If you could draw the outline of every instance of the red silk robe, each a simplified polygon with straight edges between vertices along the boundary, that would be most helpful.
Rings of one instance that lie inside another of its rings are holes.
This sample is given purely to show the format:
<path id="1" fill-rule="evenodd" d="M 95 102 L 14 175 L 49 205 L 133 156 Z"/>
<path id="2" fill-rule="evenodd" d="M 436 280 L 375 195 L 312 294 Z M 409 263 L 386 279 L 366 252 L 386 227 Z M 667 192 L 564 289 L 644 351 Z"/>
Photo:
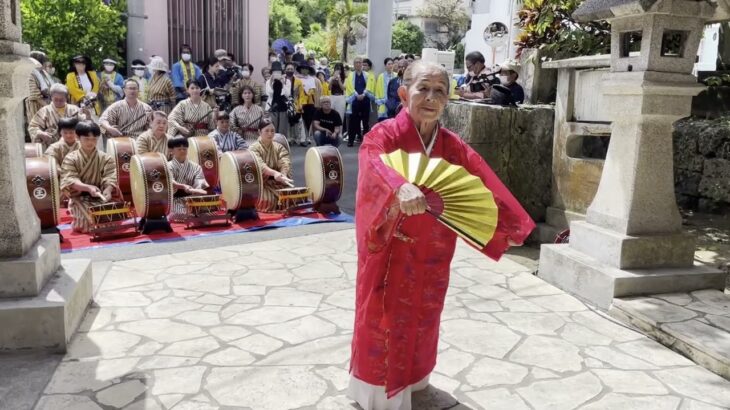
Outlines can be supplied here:
<path id="1" fill-rule="evenodd" d="M 405 108 L 395 119 L 382 122 L 367 135 L 359 151 L 359 170 L 357 194 L 356 225 L 358 264 L 356 291 L 356 312 L 350 371 L 354 377 L 373 385 L 385 386 L 388 399 L 428 375 L 435 368 L 440 319 L 449 282 L 450 264 L 455 250 L 457 235 L 428 214 L 406 217 L 399 213 L 396 191 L 406 180 L 382 162 L 379 155 L 401 149 L 411 153 L 427 153 L 408 112 Z M 535 227 L 534 222 L 482 158 L 455 134 L 440 127 L 430 155 L 464 167 L 473 175 L 478 176 L 493 193 L 498 209 L 498 225 L 493 238 L 481 252 L 497 261 L 508 248 L 508 239 L 521 244 Z"/>

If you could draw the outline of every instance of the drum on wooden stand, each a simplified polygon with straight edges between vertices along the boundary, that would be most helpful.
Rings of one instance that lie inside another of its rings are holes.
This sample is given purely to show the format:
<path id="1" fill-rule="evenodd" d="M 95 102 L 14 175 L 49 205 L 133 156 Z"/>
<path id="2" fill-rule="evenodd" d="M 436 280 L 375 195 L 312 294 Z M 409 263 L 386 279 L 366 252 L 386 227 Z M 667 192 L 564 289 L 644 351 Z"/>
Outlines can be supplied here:
<path id="1" fill-rule="evenodd" d="M 24 158 L 31 158 L 42 157 L 44 152 L 43 149 L 43 144 L 39 143 L 24 143 Z"/>
<path id="2" fill-rule="evenodd" d="M 313 208 L 320 213 L 340 213 L 337 203 L 341 196 L 344 186 L 344 171 L 342 158 L 338 149 L 332 146 L 328 146 L 313 147 L 308 150 L 305 159 L 305 182 L 310 191 L 312 198 Z"/>
<path id="3" fill-rule="evenodd" d="M 137 154 L 135 140 L 128 137 L 109 138 L 107 142 L 106 152 L 114 158 L 116 166 L 118 184 L 125 201 L 130 201 L 132 192 L 130 182 L 130 165 L 132 157 Z"/>
<path id="4" fill-rule="evenodd" d="M 168 168 L 166 159 L 163 154 L 155 152 L 132 156 L 130 169 L 132 197 L 137 215 L 141 218 L 140 224 L 143 235 L 155 230 L 164 230 L 172 233 L 167 217 L 173 202 L 173 178 Z"/>
<path id="5" fill-rule="evenodd" d="M 188 138 L 189 147 L 188 150 L 188 159 L 192 162 L 200 165 L 203 171 L 206 180 L 209 185 L 208 192 L 212 193 L 215 188 L 219 185 L 219 159 L 216 145 L 214 139 L 206 136 Z"/>
<path id="6" fill-rule="evenodd" d="M 33 207 L 40 220 L 42 229 L 55 229 L 59 223 L 60 196 L 60 184 L 59 180 L 58 167 L 55 160 L 51 157 L 35 157 L 25 159 L 26 177 L 26 185 L 31 201 Z"/>
<path id="7" fill-rule="evenodd" d="M 91 215 L 93 222 L 89 232 L 92 236 L 92 241 L 96 241 L 104 238 L 113 237 L 117 237 L 123 235 L 137 235 L 139 231 L 137 225 L 136 215 L 131 208 L 131 204 L 127 201 L 111 202 L 89 207 L 89 212 Z"/>
<path id="8" fill-rule="evenodd" d="M 182 198 L 185 208 L 188 217 L 185 220 L 187 228 L 218 225 L 230 225 L 230 215 L 224 210 L 223 202 L 220 195 L 191 195 Z"/>
<path id="9" fill-rule="evenodd" d="M 234 213 L 236 222 L 246 219 L 258 219 L 256 209 L 263 187 L 263 176 L 255 157 L 250 151 L 246 150 L 228 151 L 220 157 L 220 183 L 222 196 L 230 213 Z"/>

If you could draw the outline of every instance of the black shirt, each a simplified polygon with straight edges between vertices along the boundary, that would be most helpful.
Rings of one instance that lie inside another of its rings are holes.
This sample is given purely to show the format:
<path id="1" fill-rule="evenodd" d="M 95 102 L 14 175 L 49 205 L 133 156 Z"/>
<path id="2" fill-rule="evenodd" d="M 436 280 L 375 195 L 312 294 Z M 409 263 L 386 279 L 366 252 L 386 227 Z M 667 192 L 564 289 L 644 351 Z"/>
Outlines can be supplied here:
<path id="1" fill-rule="evenodd" d="M 342 120 L 338 112 L 331 109 L 329 113 L 324 113 L 323 109 L 318 109 L 314 116 L 314 121 L 319 121 L 319 125 L 324 128 L 334 133 L 336 127 L 342 126 Z"/>

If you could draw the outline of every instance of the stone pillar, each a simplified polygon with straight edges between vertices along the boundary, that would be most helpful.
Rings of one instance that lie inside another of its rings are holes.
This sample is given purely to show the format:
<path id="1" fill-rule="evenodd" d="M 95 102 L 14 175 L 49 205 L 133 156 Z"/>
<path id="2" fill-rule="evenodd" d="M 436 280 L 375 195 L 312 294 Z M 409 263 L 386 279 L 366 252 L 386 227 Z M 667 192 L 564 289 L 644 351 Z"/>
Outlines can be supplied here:
<path id="1" fill-rule="evenodd" d="M 384 71 L 384 67 L 383 62 L 385 58 L 390 56 L 392 43 L 392 28 L 394 20 L 394 0 L 378 0 L 369 2 L 367 40 L 367 55 L 372 61 L 374 66 L 372 72 L 379 73 Z"/>
<path id="2" fill-rule="evenodd" d="M 600 0 L 588 0 L 582 7 L 596 18 L 606 18 L 606 13 L 621 13 L 612 20 L 612 50 L 611 71 L 604 76 L 602 89 L 612 124 L 611 140 L 596 196 L 586 212 L 586 220 L 571 222 L 570 245 L 543 245 L 540 262 L 540 277 L 603 308 L 609 308 L 614 297 L 659 293 L 692 291 L 699 289 L 725 289 L 725 275 L 718 270 L 694 265 L 695 240 L 683 231 L 674 193 L 672 141 L 672 124 L 678 119 L 690 115 L 692 97 L 704 89 L 690 74 L 705 22 L 715 10 L 709 3 L 684 0 L 648 2 L 625 0 L 626 8 L 604 9 Z"/>
<path id="3" fill-rule="evenodd" d="M 0 237 L 0 330 L 0 350 L 40 347 L 63 350 L 80 320 L 91 297 L 91 277 L 90 262 L 85 260 L 69 261 L 61 268 L 59 238 L 57 234 L 41 235 L 40 224 L 30 201 L 26 185 L 23 149 L 23 98 L 28 95 L 27 83 L 33 67 L 28 58 L 29 46 L 20 42 L 20 11 L 18 0 L 0 0 L 0 137 Z"/>

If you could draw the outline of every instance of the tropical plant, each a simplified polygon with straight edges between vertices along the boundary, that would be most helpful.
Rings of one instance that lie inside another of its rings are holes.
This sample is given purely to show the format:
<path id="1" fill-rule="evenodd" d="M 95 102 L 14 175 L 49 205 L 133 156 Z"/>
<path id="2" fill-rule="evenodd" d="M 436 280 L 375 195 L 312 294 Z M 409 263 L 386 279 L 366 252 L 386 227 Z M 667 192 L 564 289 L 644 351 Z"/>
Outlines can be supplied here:
<path id="1" fill-rule="evenodd" d="M 304 46 L 308 52 L 313 52 L 320 56 L 325 56 L 331 59 L 335 59 L 338 57 L 337 50 L 337 33 L 330 30 L 326 30 L 318 23 L 313 23 L 310 28 L 308 37 L 303 40 Z"/>
<path id="2" fill-rule="evenodd" d="M 425 40 L 425 35 L 419 27 L 407 20 L 398 20 L 393 27 L 392 38 L 392 49 L 396 50 L 400 50 L 405 53 L 420 54 L 423 48 Z"/>
<path id="3" fill-rule="evenodd" d="M 20 4 L 22 19 L 22 34 L 24 41 L 30 44 L 33 49 L 44 51 L 58 69 L 64 70 L 68 67 L 72 57 L 79 54 L 88 55 L 97 65 L 105 58 L 113 58 L 124 66 L 122 48 L 126 30 L 126 23 L 121 16 L 126 10 L 126 0 L 110 0 L 105 3 L 98 0 L 69 0 L 59 1 L 37 0 L 21 0 Z"/>
<path id="4" fill-rule="evenodd" d="M 302 38 L 302 22 L 300 17 L 298 8 L 285 0 L 272 0 L 269 4 L 269 37 L 272 41 L 280 38 L 284 38 L 294 43 L 299 42 Z"/>
<path id="5" fill-rule="evenodd" d="M 518 57 L 524 49 L 533 48 L 543 49 L 542 55 L 551 59 L 560 59 L 578 56 L 606 53 L 610 51 L 610 25 L 604 21 L 584 23 L 576 22 L 571 15 L 584 0 L 524 0 L 522 7 L 518 12 L 518 27 L 522 29 L 515 43 L 518 47 L 517 52 Z"/>
<path id="6" fill-rule="evenodd" d="M 334 31 L 335 29 L 342 40 L 342 53 L 341 55 L 342 61 L 348 61 L 348 48 L 350 44 L 355 38 L 355 28 L 367 28 L 367 23 L 368 3 L 364 3 L 356 2 L 352 0 L 340 0 L 328 16 L 329 25 Z"/>
<path id="7" fill-rule="evenodd" d="M 421 17 L 435 21 L 439 25 L 439 29 L 435 35 L 430 36 L 429 40 L 440 50 L 451 50 L 461 43 L 468 28 L 470 20 L 469 16 L 462 0 L 427 0 L 426 5 L 417 13 Z"/>

